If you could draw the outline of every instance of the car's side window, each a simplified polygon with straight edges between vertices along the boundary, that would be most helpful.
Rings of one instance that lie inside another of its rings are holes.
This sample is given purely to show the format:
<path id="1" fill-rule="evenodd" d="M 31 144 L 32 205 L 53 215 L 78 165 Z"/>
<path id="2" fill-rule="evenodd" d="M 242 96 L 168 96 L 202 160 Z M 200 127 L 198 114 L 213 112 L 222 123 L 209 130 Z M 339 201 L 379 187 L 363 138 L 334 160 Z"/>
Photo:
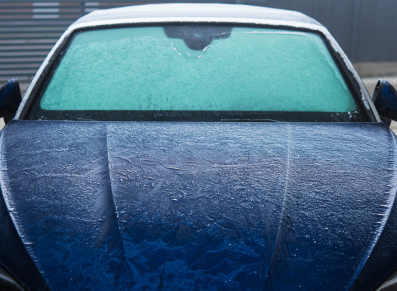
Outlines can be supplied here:
<path id="1" fill-rule="evenodd" d="M 85 31 L 75 35 L 58 66 L 50 75 L 28 115 L 28 119 L 64 117 L 66 113 L 73 119 L 83 118 L 107 120 L 107 116 L 114 110 L 114 116 L 124 116 L 121 120 L 156 120 L 159 112 L 175 119 L 189 120 L 188 115 L 203 121 L 215 111 L 219 120 L 251 118 L 258 119 L 273 118 L 277 120 L 296 121 L 284 116 L 300 116 L 297 121 L 306 121 L 304 116 L 313 113 L 322 121 L 349 121 L 353 115 L 356 120 L 361 120 L 358 107 L 345 81 L 321 37 L 313 33 L 270 28 L 192 25 L 158 26 L 119 28 Z M 148 116 L 140 119 L 135 116 Z"/>

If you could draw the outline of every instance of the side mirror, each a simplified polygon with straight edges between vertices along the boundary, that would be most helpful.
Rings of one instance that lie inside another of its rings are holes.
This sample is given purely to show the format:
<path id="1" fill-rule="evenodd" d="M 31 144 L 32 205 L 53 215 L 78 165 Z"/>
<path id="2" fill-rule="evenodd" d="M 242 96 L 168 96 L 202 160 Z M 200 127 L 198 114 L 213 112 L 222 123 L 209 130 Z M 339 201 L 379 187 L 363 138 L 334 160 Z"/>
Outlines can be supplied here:
<path id="1" fill-rule="evenodd" d="M 19 83 L 17 79 L 9 79 L 0 89 L 0 117 L 4 118 L 5 123 L 9 122 L 15 115 L 16 112 L 22 99 Z"/>
<path id="2" fill-rule="evenodd" d="M 390 125 L 391 120 L 397 120 L 397 92 L 395 88 L 386 80 L 381 79 L 377 82 L 372 99 L 382 119 L 386 124 Z"/>

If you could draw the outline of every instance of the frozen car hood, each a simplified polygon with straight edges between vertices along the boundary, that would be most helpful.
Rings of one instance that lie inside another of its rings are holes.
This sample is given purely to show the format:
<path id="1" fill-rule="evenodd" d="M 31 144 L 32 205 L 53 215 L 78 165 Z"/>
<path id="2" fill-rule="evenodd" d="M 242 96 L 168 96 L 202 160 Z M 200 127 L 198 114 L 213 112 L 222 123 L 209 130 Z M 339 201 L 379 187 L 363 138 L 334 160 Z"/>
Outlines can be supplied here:
<path id="1" fill-rule="evenodd" d="M 4 129 L 1 139 L 1 184 L 4 201 L 20 238 L 37 268 L 52 290 L 104 290 L 130 288 L 134 290 L 310 290 L 347 290 L 352 286 L 374 248 L 384 228 L 395 198 L 396 165 L 395 136 L 382 124 L 212 123 L 87 122 L 13 121 Z"/>

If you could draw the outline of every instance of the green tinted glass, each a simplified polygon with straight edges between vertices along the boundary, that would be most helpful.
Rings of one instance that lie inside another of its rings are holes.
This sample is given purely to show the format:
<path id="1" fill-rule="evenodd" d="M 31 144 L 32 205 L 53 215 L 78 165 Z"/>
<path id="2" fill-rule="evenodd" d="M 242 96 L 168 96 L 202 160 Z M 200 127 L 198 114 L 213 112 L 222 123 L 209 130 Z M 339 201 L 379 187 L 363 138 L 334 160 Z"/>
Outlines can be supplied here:
<path id="1" fill-rule="evenodd" d="M 188 41 L 177 37 L 170 37 L 166 32 L 166 27 L 133 27 L 100 30 L 83 32 L 75 36 L 43 95 L 40 104 L 41 108 L 47 110 L 162 110 L 213 111 L 298 111 L 321 112 L 350 112 L 356 109 L 355 103 L 335 63 L 321 38 L 317 34 L 276 29 L 237 27 L 229 28 L 229 33 L 221 33 L 202 48 L 189 47 Z M 190 35 L 193 40 L 201 35 Z"/>

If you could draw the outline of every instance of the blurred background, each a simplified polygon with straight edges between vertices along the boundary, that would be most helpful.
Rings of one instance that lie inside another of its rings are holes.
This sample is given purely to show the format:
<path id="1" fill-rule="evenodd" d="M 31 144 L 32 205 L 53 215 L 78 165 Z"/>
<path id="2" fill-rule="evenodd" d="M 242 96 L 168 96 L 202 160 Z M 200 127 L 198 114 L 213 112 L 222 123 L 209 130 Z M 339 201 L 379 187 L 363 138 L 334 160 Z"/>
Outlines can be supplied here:
<path id="1" fill-rule="evenodd" d="M 36 2 L 28 0 L 22 0 L 6 1 L 0 0 L 0 84 L 5 83 L 8 79 L 17 77 L 20 82 L 23 95 L 42 62 L 55 43 L 68 26 L 80 17 L 94 10 L 141 4 L 177 2 L 208 3 L 213 2 L 220 3 L 243 4 L 285 9 L 299 11 L 315 19 L 324 25 L 332 34 L 353 63 L 356 69 L 363 80 L 371 96 L 378 78 L 386 79 L 397 88 L 397 0 L 391 0 L 240 0 L 194 1 L 190 0 L 178 1 L 166 1 L 162 0 L 154 1 L 103 1 L 89 2 L 74 0 L 65 0 L 61 2 L 45 1 Z M 397 123 L 393 122 L 391 127 L 397 134 Z"/>

